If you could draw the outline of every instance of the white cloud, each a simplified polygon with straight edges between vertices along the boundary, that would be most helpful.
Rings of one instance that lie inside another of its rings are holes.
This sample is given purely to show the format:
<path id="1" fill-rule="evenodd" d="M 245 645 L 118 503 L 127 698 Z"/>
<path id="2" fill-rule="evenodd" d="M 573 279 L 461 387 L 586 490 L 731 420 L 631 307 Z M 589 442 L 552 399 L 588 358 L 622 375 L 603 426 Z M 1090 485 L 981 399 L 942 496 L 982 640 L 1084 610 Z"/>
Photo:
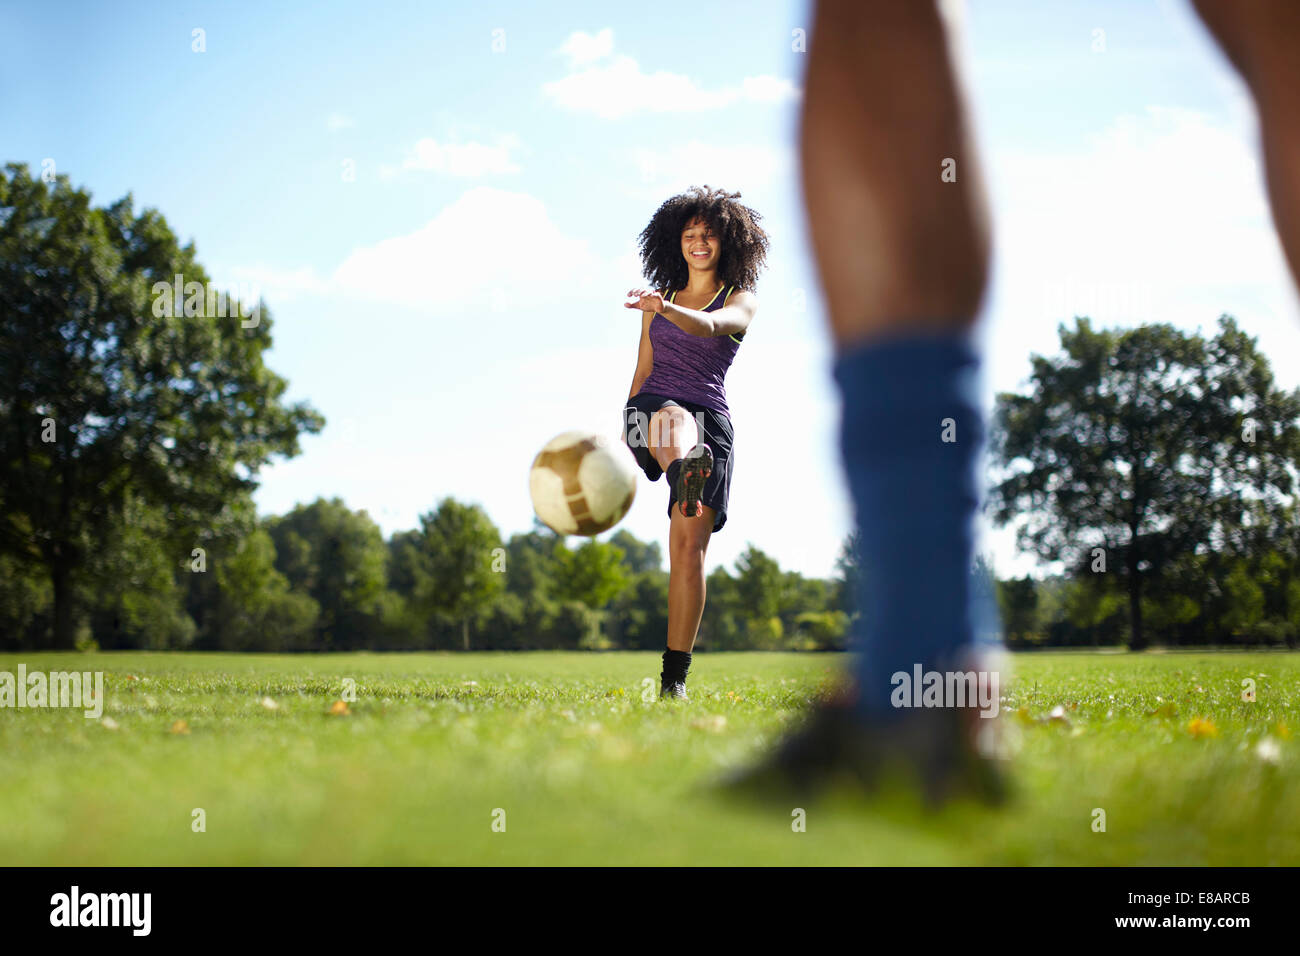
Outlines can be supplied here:
<path id="1" fill-rule="evenodd" d="M 571 68 L 578 71 L 543 85 L 543 93 L 559 107 L 576 112 L 592 113 L 602 118 L 611 119 L 642 112 L 694 112 L 719 109 L 739 102 L 782 103 L 799 98 L 799 88 L 788 79 L 767 75 L 741 78 L 740 84 L 705 90 L 688 76 L 663 70 L 645 74 L 634 58 L 624 55 L 612 56 L 612 34 L 605 49 L 586 34 L 575 33 L 561 49 L 576 49 L 580 54 L 575 58 L 571 53 Z M 602 50 L 599 56 L 586 56 L 596 49 Z M 597 59 L 604 61 L 597 65 L 591 65 Z"/>
<path id="2" fill-rule="evenodd" d="M 610 28 L 606 28 L 594 35 L 581 31 L 576 31 L 568 37 L 558 51 L 568 58 L 570 67 L 583 66 L 608 56 L 613 51 L 613 33 Z"/>
<path id="3" fill-rule="evenodd" d="M 330 283 L 338 292 L 410 307 L 424 313 L 454 310 L 467 305 L 501 309 L 534 296 L 539 285 L 552 290 L 565 283 L 572 289 L 592 285 L 593 253 L 586 240 L 569 238 L 549 219 L 543 202 L 534 196 L 487 187 L 468 190 L 417 231 L 354 250 L 334 272 Z"/>
<path id="4" fill-rule="evenodd" d="M 518 173 L 522 169 L 510 156 L 520 145 L 518 138 L 510 133 L 497 138 L 495 145 L 476 142 L 454 143 L 439 142 L 431 137 L 424 137 L 418 141 L 412 151 L 401 163 L 401 170 L 428 171 L 454 177 L 466 178 L 490 175 Z M 386 165 L 381 168 L 381 178 L 391 178 L 398 172 L 394 167 Z"/>
<path id="5" fill-rule="evenodd" d="M 753 76 L 742 79 L 740 98 L 751 102 L 766 103 L 783 103 L 797 99 L 800 94 L 799 88 L 789 79 L 767 75 Z"/>
<path id="6" fill-rule="evenodd" d="M 567 303 L 621 302 L 623 290 L 640 279 L 641 264 L 634 240 L 608 253 L 594 250 L 588 239 L 568 236 L 551 220 L 543 200 L 525 193 L 483 186 L 468 189 L 416 230 L 353 249 L 332 271 L 322 275 L 312 267 L 284 268 L 257 263 L 213 268 L 219 281 L 257 288 L 271 306 L 311 296 L 361 304 L 382 303 L 411 310 L 420 317 L 464 315 L 469 308 L 480 314 L 527 314 L 529 303 L 562 290 Z"/>
<path id="7" fill-rule="evenodd" d="M 996 155 L 991 165 L 998 202 L 999 253 L 1004 275 L 1002 310 L 1007 317 L 1032 317 L 1053 331 L 1056 323 L 1084 313 L 1103 323 L 1171 322 L 1179 325 L 1212 324 L 1219 311 L 1234 311 L 1247 289 L 1252 296 L 1267 288 L 1278 309 L 1284 306 L 1287 277 L 1265 199 L 1255 147 L 1235 131 L 1214 125 L 1202 113 L 1150 106 L 1143 116 L 1121 115 L 1085 149 L 1074 153 L 1021 152 Z"/>
<path id="8" fill-rule="evenodd" d="M 225 282 L 256 290 L 272 308 L 280 304 L 291 302 L 324 291 L 328 282 L 311 267 L 285 269 L 259 264 L 243 265 L 225 269 L 213 268 L 213 274 L 218 277 L 218 283 Z"/>

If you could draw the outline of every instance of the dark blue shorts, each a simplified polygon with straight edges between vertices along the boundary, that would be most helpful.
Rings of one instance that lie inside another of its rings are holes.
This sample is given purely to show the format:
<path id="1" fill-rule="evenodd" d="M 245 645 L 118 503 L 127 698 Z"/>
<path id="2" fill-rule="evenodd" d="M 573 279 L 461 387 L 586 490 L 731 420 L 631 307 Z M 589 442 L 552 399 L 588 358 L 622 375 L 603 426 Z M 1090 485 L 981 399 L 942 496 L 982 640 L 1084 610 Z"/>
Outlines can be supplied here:
<path id="1" fill-rule="evenodd" d="M 629 399 L 623 414 L 624 439 L 640 467 L 651 481 L 657 481 L 664 472 L 649 449 L 649 418 L 665 406 L 680 406 L 695 418 L 701 433 L 701 440 L 708 444 L 714 456 L 713 472 L 705 482 L 701 502 L 715 511 L 714 533 L 720 530 L 726 522 L 732 468 L 734 432 L 728 415 L 697 403 L 641 392 Z M 671 489 L 667 512 L 670 517 L 676 502 L 675 489 Z"/>

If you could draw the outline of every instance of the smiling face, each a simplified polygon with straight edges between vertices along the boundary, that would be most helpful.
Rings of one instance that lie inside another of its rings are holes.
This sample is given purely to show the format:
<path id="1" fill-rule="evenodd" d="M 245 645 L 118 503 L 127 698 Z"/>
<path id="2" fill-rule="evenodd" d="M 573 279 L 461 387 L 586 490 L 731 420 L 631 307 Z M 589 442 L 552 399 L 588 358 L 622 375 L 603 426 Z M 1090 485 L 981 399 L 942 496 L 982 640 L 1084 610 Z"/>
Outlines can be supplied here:
<path id="1" fill-rule="evenodd" d="M 709 270 L 716 268 L 722 242 L 705 221 L 697 217 L 687 224 L 682 233 L 681 246 L 683 255 L 692 269 Z"/>

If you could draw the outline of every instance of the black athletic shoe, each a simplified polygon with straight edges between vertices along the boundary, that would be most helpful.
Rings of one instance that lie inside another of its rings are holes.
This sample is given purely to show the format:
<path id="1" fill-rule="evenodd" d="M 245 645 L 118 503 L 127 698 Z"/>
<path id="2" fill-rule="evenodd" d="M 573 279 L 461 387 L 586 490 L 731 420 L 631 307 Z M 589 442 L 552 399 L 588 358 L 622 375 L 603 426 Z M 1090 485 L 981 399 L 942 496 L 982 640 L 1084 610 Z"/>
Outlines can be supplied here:
<path id="1" fill-rule="evenodd" d="M 683 700 L 688 700 L 686 692 L 685 684 L 681 682 L 662 683 L 660 698 L 671 698 Z"/>
<path id="2" fill-rule="evenodd" d="M 699 514 L 700 500 L 706 480 L 711 474 L 714 461 L 711 449 L 706 443 L 699 443 L 689 451 L 683 459 L 678 475 L 676 493 L 679 508 L 686 517 L 693 517 Z"/>
<path id="3" fill-rule="evenodd" d="M 801 727 L 783 739 L 761 762 L 721 780 L 722 792 L 744 799 L 772 801 L 810 801 L 838 780 L 847 780 L 870 792 L 889 774 L 902 773 L 920 785 L 926 804 L 934 809 L 952 796 L 969 795 L 989 805 L 1003 804 L 1009 797 L 1007 782 L 998 764 L 1002 755 L 986 744 L 993 720 L 952 709 L 928 709 L 913 711 L 886 725 L 873 726 L 862 723 L 848 701 L 840 700 L 816 705 Z"/>

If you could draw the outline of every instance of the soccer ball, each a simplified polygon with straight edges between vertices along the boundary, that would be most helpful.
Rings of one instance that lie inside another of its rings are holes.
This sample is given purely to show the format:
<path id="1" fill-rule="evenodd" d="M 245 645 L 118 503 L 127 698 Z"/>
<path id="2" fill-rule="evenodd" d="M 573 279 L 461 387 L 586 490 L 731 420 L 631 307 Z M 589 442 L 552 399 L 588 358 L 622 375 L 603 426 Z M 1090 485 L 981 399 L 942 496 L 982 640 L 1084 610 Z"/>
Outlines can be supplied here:
<path id="1" fill-rule="evenodd" d="M 593 433 L 570 431 L 557 436 L 547 443 L 534 459 L 530 473 L 530 494 L 536 515 L 556 533 L 594 536 L 616 525 L 630 509 L 636 493 L 637 465 L 631 452 L 624 444 Z"/>

